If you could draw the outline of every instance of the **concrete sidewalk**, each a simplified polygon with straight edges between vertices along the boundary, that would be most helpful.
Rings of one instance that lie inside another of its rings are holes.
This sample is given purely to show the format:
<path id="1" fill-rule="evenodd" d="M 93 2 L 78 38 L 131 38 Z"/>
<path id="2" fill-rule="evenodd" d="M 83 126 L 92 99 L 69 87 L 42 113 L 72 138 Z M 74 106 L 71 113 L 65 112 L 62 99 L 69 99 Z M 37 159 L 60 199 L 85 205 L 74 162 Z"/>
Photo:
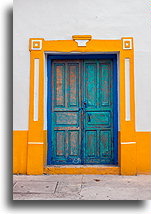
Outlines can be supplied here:
<path id="1" fill-rule="evenodd" d="M 13 175 L 13 200 L 151 200 L 151 176 L 149 175 L 130 176 L 108 175 L 45 175 L 37 176 L 17 175 Z"/>

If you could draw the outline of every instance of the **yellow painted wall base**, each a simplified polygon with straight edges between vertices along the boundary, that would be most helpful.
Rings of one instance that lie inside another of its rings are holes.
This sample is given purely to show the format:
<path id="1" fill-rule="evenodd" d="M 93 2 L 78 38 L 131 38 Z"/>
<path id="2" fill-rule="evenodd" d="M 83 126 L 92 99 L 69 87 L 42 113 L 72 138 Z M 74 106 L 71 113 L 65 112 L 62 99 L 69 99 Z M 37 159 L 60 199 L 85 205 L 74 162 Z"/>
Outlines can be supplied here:
<path id="1" fill-rule="evenodd" d="M 122 143 L 126 143 L 125 144 L 121 144 L 121 158 L 122 156 L 121 161 L 121 175 L 135 175 L 137 174 L 137 170 L 136 153 L 136 142 L 135 142 L 131 144 L 126 144 L 128 142 L 124 142 Z"/>
<path id="2" fill-rule="evenodd" d="M 27 170 L 27 139 L 28 131 L 13 131 L 13 173 L 18 174 L 26 174 Z"/>
<path id="3" fill-rule="evenodd" d="M 137 132 L 136 136 L 137 146 L 137 174 L 151 174 L 151 133 L 149 132 Z"/>
<path id="4" fill-rule="evenodd" d="M 43 159 L 44 151 L 43 144 L 35 145 L 37 144 L 32 144 L 28 146 L 28 151 L 27 168 L 27 174 L 30 175 L 38 175 L 43 174 L 44 158 Z"/>
<path id="5" fill-rule="evenodd" d="M 44 174 L 42 173 L 50 174 L 120 174 L 124 175 L 145 174 L 150 174 L 151 170 L 150 164 L 151 158 L 150 160 L 151 138 L 151 132 L 136 132 L 136 144 L 121 144 L 119 139 L 119 158 L 118 156 L 119 162 L 119 167 L 110 167 L 112 166 L 104 167 L 98 167 L 94 166 L 90 167 L 69 167 L 71 166 L 65 167 L 46 167 L 47 147 L 47 133 L 45 130 L 43 135 L 44 139 L 43 140 L 44 144 L 38 145 L 27 145 L 28 137 L 28 131 L 13 131 L 13 174 Z M 28 157 L 31 160 L 28 163 Z M 120 132 L 119 135 L 120 138 Z"/>

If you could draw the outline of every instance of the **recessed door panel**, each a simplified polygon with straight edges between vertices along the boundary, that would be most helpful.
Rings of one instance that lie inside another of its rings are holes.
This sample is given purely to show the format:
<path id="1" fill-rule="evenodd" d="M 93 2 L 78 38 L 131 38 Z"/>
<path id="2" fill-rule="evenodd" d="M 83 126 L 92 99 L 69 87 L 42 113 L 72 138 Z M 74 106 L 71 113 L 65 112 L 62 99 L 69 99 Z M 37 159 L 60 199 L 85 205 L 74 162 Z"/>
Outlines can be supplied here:
<path id="1" fill-rule="evenodd" d="M 97 77 L 97 70 L 96 63 L 86 63 L 85 66 L 85 76 L 84 81 L 85 79 L 84 83 L 85 91 L 85 98 L 87 101 L 87 107 L 90 108 L 95 108 L 97 105 L 97 83 L 96 85 Z"/>
<path id="2" fill-rule="evenodd" d="M 100 104 L 103 106 L 110 106 L 111 96 L 111 81 L 110 66 L 109 64 L 100 64 L 100 76 L 101 92 L 101 97 Z"/>
<path id="3" fill-rule="evenodd" d="M 96 126 L 99 127 L 106 127 L 106 128 L 110 127 L 111 123 L 110 125 L 110 122 L 111 119 L 110 112 L 94 112 L 90 111 L 92 112 L 86 112 L 86 126 L 91 127 L 91 126 L 96 127 Z"/>
<path id="4" fill-rule="evenodd" d="M 78 157 L 80 155 L 80 151 L 79 140 L 80 140 L 79 135 L 79 131 L 69 131 L 68 133 L 69 151 L 69 156 L 73 156 Z"/>
<path id="5" fill-rule="evenodd" d="M 90 157 L 95 158 L 97 153 L 97 132 L 95 131 L 87 131 L 85 132 L 86 136 L 86 157 Z"/>
<path id="6" fill-rule="evenodd" d="M 65 135 L 65 131 L 55 131 L 55 135 L 56 145 L 56 156 L 60 156 L 59 157 L 63 156 L 65 159 L 65 146 L 66 148 L 65 142 L 66 136 Z"/>
<path id="7" fill-rule="evenodd" d="M 110 159 L 110 158 L 112 154 L 112 148 L 113 144 L 109 143 L 112 141 L 112 132 L 110 130 L 104 131 L 106 130 L 102 131 L 104 130 L 100 131 L 100 155 L 101 157 L 104 161 Z"/>
<path id="8" fill-rule="evenodd" d="M 79 126 L 79 112 L 72 112 L 74 111 L 70 112 L 65 112 L 59 111 L 61 112 L 55 112 L 55 125 L 62 126 L 68 126 L 66 125 L 75 126 Z"/>
<path id="9" fill-rule="evenodd" d="M 54 101 L 56 107 L 58 106 L 65 107 L 65 64 L 56 64 L 54 70 L 55 71 L 54 74 L 54 78 L 55 82 L 54 89 L 55 95 L 54 93 L 55 97 L 54 95 L 55 101 L 54 99 L 55 103 Z"/>
<path id="10" fill-rule="evenodd" d="M 79 64 L 75 64 L 77 63 L 73 64 L 69 64 L 68 69 L 68 74 L 67 72 L 68 78 L 68 106 L 70 107 L 74 106 L 78 107 L 79 105 L 79 83 L 78 85 L 79 79 Z"/>

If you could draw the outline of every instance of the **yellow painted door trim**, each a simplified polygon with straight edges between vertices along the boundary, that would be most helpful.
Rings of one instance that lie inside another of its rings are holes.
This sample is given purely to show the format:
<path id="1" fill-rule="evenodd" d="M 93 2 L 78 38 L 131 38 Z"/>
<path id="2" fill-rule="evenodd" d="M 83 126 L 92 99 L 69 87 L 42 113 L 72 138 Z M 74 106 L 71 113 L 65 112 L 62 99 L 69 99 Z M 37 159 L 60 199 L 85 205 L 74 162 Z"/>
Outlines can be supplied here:
<path id="1" fill-rule="evenodd" d="M 127 175 L 136 175 L 136 148 L 135 125 L 135 114 L 134 91 L 134 46 L 132 37 L 124 37 L 118 40 L 100 40 L 92 39 L 92 35 L 74 35 L 71 40 L 58 40 L 48 41 L 41 38 L 32 38 L 29 40 L 30 60 L 30 94 L 29 117 L 28 147 L 27 166 L 27 174 L 43 174 L 47 167 L 45 167 L 45 157 L 46 153 L 45 148 L 47 148 L 45 140 L 43 126 L 44 128 L 44 61 L 45 53 L 52 52 L 59 52 L 70 53 L 74 52 L 83 53 L 83 52 L 87 53 L 91 52 L 92 53 L 117 53 L 119 57 L 119 70 L 118 68 L 119 76 L 119 120 L 120 132 L 119 145 L 119 149 L 118 153 L 119 155 L 120 173 Z M 128 84 L 129 88 L 129 120 L 126 119 L 127 115 L 126 102 L 126 69 L 125 60 L 129 58 L 129 74 L 128 78 L 129 82 Z M 91 171 L 87 171 L 87 174 L 92 174 Z M 97 173 L 97 170 L 92 170 L 96 173 Z M 75 173 L 76 168 L 72 171 Z M 37 110 L 35 111 L 35 106 Z M 67 169 L 64 171 L 67 172 Z"/>

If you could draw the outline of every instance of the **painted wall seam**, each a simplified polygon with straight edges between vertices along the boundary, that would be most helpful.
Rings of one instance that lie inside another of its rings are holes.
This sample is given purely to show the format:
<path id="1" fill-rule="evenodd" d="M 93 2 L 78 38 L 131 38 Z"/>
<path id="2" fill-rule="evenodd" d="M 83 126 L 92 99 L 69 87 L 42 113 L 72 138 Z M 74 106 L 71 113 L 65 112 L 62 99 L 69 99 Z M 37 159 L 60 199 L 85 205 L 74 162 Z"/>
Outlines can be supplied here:
<path id="1" fill-rule="evenodd" d="M 121 144 L 136 144 L 136 142 L 121 142 Z"/>
<path id="2" fill-rule="evenodd" d="M 28 144 L 36 144 L 36 145 L 40 144 L 44 144 L 44 142 L 28 142 Z"/>

